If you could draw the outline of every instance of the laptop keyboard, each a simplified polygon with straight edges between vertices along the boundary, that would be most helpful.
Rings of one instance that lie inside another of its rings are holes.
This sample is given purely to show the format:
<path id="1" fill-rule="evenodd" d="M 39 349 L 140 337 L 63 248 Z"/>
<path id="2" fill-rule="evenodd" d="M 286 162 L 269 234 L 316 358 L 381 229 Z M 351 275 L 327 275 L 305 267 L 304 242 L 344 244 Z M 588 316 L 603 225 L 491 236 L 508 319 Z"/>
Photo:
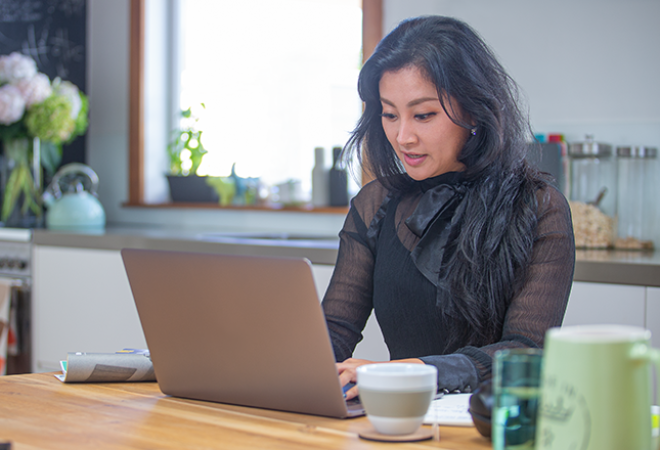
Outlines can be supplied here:
<path id="1" fill-rule="evenodd" d="M 358 394 L 358 396 L 353 398 L 349 400 L 345 400 L 346 406 L 349 413 L 353 412 L 353 413 L 357 412 L 360 414 L 364 414 L 364 409 L 361 403 L 360 399 Z M 349 383 L 342 388 L 344 393 L 355 385 L 355 383 Z"/>

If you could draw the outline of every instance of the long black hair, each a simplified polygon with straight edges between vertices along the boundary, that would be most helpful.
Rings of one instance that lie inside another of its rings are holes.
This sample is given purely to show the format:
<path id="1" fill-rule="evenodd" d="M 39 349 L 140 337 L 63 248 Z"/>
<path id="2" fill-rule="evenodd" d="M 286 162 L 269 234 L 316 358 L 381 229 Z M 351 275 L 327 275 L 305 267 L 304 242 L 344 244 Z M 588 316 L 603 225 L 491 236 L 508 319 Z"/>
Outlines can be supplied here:
<path id="1" fill-rule="evenodd" d="M 448 116 L 458 125 L 474 131 L 467 140 L 457 159 L 465 165 L 464 178 L 470 187 L 457 211 L 448 250 L 438 268 L 439 286 L 448 290 L 464 323 L 455 323 L 449 347 L 460 342 L 472 345 L 482 345 L 499 340 L 507 306 L 524 281 L 525 269 L 531 258 L 537 208 L 536 190 L 544 184 L 544 178 L 525 161 L 531 129 L 526 116 L 521 110 L 517 85 L 506 72 L 490 49 L 472 28 L 463 22 L 449 17 L 428 16 L 405 20 L 381 41 L 360 72 L 358 84 L 359 94 L 365 105 L 364 112 L 345 148 L 345 157 L 356 154 L 364 169 L 391 190 L 406 191 L 414 182 L 405 172 L 383 130 L 381 119 L 382 107 L 380 99 L 379 84 L 383 74 L 412 66 L 417 67 L 437 88 L 440 101 Z"/>

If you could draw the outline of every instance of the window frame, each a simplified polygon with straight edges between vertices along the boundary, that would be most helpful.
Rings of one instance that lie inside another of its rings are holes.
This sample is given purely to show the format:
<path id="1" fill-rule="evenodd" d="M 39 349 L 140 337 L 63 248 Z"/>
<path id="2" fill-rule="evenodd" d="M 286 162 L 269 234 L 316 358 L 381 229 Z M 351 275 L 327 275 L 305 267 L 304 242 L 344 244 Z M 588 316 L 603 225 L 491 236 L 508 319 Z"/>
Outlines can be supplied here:
<path id="1" fill-rule="evenodd" d="M 128 198 L 124 206 L 213 208 L 234 209 L 249 209 L 268 210 L 274 208 L 261 206 L 249 207 L 229 207 L 216 204 L 185 204 L 179 203 L 149 204 L 144 201 L 145 190 L 144 121 L 145 104 L 144 97 L 144 91 L 145 23 L 145 0 L 131 0 L 130 7 L 129 91 L 129 155 Z M 382 37 L 383 31 L 383 0 L 362 0 L 363 18 L 362 40 L 363 56 L 363 62 L 369 57 Z M 285 207 L 298 211 L 305 211 L 346 213 L 346 208 L 333 207 L 315 208 Z M 367 181 L 363 176 L 363 184 Z"/>

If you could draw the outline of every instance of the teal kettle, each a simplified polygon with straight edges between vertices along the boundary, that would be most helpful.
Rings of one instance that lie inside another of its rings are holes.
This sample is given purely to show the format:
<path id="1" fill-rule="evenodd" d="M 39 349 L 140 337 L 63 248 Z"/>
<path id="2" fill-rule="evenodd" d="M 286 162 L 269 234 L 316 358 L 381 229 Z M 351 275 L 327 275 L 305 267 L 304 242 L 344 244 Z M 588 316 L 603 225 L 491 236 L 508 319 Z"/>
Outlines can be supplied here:
<path id="1" fill-rule="evenodd" d="M 43 195 L 44 202 L 47 208 L 46 221 L 47 228 L 53 230 L 64 230 L 98 232 L 102 232 L 105 227 L 106 218 L 104 209 L 96 196 L 98 184 L 98 176 L 89 166 L 79 163 L 70 163 L 58 170 Z"/>

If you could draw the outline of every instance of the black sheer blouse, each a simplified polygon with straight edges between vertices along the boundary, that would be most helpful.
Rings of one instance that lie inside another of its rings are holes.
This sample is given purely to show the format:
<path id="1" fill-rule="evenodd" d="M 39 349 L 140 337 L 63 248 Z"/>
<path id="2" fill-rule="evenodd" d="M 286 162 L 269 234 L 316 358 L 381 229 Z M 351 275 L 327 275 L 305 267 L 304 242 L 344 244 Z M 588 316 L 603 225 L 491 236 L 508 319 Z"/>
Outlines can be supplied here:
<path id="1" fill-rule="evenodd" d="M 508 307 L 499 340 L 479 348 L 467 346 L 448 346 L 447 323 L 457 318 L 453 313 L 452 300 L 446 290 L 437 288 L 438 278 L 437 272 L 450 235 L 451 219 L 469 186 L 463 183 L 461 173 L 449 173 L 416 183 L 415 188 L 403 194 L 390 192 L 377 181 L 366 184 L 352 201 L 350 210 L 340 235 L 340 246 L 336 267 L 323 302 L 323 306 L 337 362 L 349 358 L 362 337 L 361 333 L 373 309 L 392 359 L 417 358 L 438 368 L 440 389 L 470 391 L 482 380 L 490 376 L 492 359 L 497 350 L 518 347 L 542 347 L 545 333 L 548 328 L 561 325 L 572 283 L 575 255 L 572 226 L 568 204 L 561 193 L 549 186 L 538 191 L 538 224 L 535 237 L 531 264 L 528 268 L 524 285 Z"/>

